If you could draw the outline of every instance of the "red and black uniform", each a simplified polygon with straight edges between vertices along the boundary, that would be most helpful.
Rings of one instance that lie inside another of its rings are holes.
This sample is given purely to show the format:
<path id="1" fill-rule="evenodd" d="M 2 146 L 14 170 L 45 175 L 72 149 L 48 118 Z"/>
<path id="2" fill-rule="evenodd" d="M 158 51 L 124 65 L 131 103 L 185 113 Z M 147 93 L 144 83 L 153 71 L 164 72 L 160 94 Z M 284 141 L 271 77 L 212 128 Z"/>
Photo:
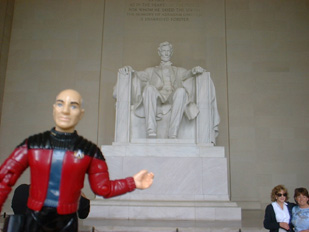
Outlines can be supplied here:
<path id="1" fill-rule="evenodd" d="M 94 144 L 75 133 L 63 133 L 53 130 L 31 136 L 18 146 L 0 168 L 0 208 L 3 205 L 12 187 L 23 172 L 28 166 L 30 167 L 31 183 L 29 196 L 27 205 L 29 209 L 33 211 L 32 214 L 38 214 L 35 219 L 48 209 L 53 209 L 55 214 L 64 217 L 75 214 L 77 210 L 80 196 L 84 181 L 85 175 L 87 172 L 91 188 L 96 195 L 100 195 L 106 198 L 117 196 L 132 191 L 136 188 L 133 177 L 129 177 L 125 179 L 115 180 L 110 180 L 107 165 L 103 156 L 99 148 Z M 28 230 L 31 231 L 45 231 L 43 230 Z M 58 228 L 54 231 L 63 231 Z M 74 230 L 62 230 L 65 231 L 76 231 Z"/>

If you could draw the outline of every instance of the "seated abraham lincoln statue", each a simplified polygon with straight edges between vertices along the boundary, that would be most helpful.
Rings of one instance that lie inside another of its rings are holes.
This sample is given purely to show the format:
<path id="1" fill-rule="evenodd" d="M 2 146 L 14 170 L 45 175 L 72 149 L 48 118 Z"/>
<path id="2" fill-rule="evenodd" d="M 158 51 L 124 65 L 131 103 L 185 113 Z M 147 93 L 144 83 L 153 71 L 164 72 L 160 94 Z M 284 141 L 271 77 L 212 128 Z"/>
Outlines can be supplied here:
<path id="1" fill-rule="evenodd" d="M 146 121 L 147 136 L 150 138 L 156 138 L 157 134 L 157 120 L 159 120 L 170 111 L 171 115 L 169 122 L 168 137 L 173 139 L 177 137 L 180 123 L 184 114 L 190 120 L 196 118 L 199 112 L 199 110 L 194 101 L 195 100 L 194 91 L 192 91 L 194 83 L 196 83 L 189 79 L 206 71 L 204 69 L 198 66 L 190 70 L 179 67 L 172 66 L 171 59 L 173 52 L 172 44 L 168 42 L 162 42 L 158 49 L 158 53 L 161 58 L 161 65 L 154 67 L 150 67 L 143 71 L 135 71 L 129 66 L 125 66 L 118 71 L 123 74 L 134 73 L 135 77 L 132 81 L 132 96 L 134 104 L 135 114 L 139 117 L 144 117 Z"/>
<path id="2" fill-rule="evenodd" d="M 190 70 L 173 66 L 170 60 L 173 53 L 173 46 L 168 42 L 162 42 L 158 49 L 159 56 L 161 57 L 161 63 L 159 66 L 148 68 L 144 71 L 134 71 L 129 65 L 120 69 L 120 73 L 126 74 L 133 71 L 138 79 L 133 80 L 132 87 L 133 94 L 136 101 L 134 105 L 136 115 L 140 117 L 145 117 L 147 134 L 149 138 L 155 138 L 157 135 L 157 120 L 160 120 L 167 112 L 171 111 L 171 115 L 169 124 L 168 133 L 168 138 L 177 138 L 178 131 L 180 123 L 184 114 L 191 120 L 195 118 L 199 111 L 194 102 L 194 97 L 192 91 L 193 82 L 189 83 L 189 80 L 185 85 L 184 82 L 195 75 L 206 71 L 200 67 L 196 67 Z M 142 90 L 142 82 L 146 83 Z M 164 107 L 164 103 L 168 103 L 168 107 Z"/>

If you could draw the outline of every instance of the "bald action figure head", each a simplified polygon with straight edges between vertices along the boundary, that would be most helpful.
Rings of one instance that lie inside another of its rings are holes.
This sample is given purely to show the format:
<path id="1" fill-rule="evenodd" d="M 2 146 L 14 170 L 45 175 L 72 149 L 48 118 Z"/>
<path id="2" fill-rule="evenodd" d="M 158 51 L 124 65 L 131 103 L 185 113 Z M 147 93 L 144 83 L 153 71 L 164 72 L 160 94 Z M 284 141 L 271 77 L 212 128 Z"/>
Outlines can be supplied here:
<path id="1" fill-rule="evenodd" d="M 53 106 L 53 115 L 56 126 L 55 125 L 55 130 L 60 132 L 73 133 L 77 124 L 82 118 L 84 114 L 84 110 L 82 107 L 82 98 L 80 94 L 76 91 L 71 89 L 66 89 L 59 93 Z"/>

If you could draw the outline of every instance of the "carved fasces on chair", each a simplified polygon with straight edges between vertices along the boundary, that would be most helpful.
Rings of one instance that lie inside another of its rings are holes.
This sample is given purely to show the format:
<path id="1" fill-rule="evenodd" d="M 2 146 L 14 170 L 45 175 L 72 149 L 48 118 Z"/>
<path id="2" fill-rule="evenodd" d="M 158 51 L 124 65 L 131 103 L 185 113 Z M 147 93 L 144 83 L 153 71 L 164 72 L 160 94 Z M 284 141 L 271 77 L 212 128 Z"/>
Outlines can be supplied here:
<path id="1" fill-rule="evenodd" d="M 196 99 L 198 107 L 200 112 L 197 118 L 196 126 L 197 131 L 196 135 L 198 136 L 196 140 L 197 144 L 216 144 L 216 139 L 219 131 L 218 126 L 220 122 L 220 117 L 218 111 L 217 105 L 215 88 L 209 72 L 204 72 L 196 77 Z"/>
<path id="2" fill-rule="evenodd" d="M 116 104 L 116 111 L 115 134 L 115 142 L 120 143 L 128 143 L 130 140 L 130 119 L 131 97 L 131 85 L 132 73 L 130 72 L 127 73 L 119 72 L 118 73 L 117 83 L 114 90 L 114 98 L 116 98 L 117 99 Z"/>

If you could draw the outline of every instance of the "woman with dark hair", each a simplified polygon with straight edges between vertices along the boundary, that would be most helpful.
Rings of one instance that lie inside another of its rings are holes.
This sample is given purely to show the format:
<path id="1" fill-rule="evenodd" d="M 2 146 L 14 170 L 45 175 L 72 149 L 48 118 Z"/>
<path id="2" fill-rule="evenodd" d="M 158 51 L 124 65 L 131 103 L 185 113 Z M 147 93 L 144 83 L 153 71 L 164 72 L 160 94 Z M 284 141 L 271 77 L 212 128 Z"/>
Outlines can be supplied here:
<path id="1" fill-rule="evenodd" d="M 303 188 L 296 188 L 295 191 L 294 195 L 294 199 L 297 204 L 297 206 L 293 208 L 292 213 L 293 217 L 292 222 L 295 228 L 295 232 L 309 232 L 309 196 L 308 191 L 307 189 L 302 187 Z"/>
<path id="2" fill-rule="evenodd" d="M 277 185 L 279 186 L 274 187 L 271 193 L 271 199 L 272 203 L 267 206 L 265 212 L 264 223 L 264 227 L 270 231 L 271 232 L 284 232 L 288 231 L 290 232 L 294 231 L 291 222 L 291 212 L 294 205 L 294 204 L 287 202 L 288 198 L 288 192 L 286 188 L 282 185 Z"/>

